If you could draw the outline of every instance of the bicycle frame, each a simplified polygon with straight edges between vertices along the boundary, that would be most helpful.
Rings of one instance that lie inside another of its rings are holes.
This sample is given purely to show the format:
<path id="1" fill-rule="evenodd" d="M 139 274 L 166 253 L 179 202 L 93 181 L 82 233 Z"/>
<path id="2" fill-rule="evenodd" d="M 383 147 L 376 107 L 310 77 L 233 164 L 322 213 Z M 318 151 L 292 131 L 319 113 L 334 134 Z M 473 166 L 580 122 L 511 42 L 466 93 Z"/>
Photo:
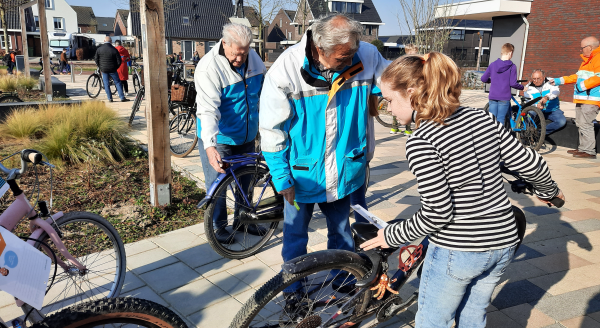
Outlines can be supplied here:
<path id="1" fill-rule="evenodd" d="M 522 106 L 513 95 L 511 98 L 515 103 L 519 109 L 516 115 L 516 121 L 511 114 L 510 119 L 510 123 L 512 131 L 518 132 L 527 130 L 527 124 L 532 124 L 535 129 L 539 128 L 538 127 L 533 120 L 525 120 L 524 117 L 528 114 L 523 112 L 523 109 L 528 107 L 541 99 L 541 97 L 536 98 L 525 103 Z M 522 127 L 517 127 L 517 120 L 521 119 L 522 123 Z"/>
<path id="2" fill-rule="evenodd" d="M 261 181 L 263 186 L 257 201 L 254 205 L 250 201 L 247 194 L 242 187 L 241 183 L 235 174 L 235 171 L 243 167 L 255 167 L 257 166 L 269 170 L 266 164 L 260 162 L 259 159 L 263 158 L 260 153 L 249 153 L 251 154 L 235 155 L 222 159 L 223 163 L 227 164 L 228 167 L 225 169 L 225 173 L 221 173 L 207 191 L 207 196 L 196 206 L 199 208 L 209 204 L 216 198 L 215 193 L 218 188 L 224 180 L 230 176 L 232 176 L 238 189 L 241 193 L 245 204 L 244 206 L 251 210 L 250 214 L 252 222 L 265 222 L 282 221 L 283 218 L 274 219 L 272 218 L 261 220 L 260 216 L 283 210 L 283 202 L 281 205 L 274 203 L 275 206 L 260 212 L 256 211 L 262 206 L 271 205 L 270 203 L 266 204 L 266 200 L 261 204 L 262 198 L 267 187 L 272 178 L 270 174 L 265 181 Z"/>

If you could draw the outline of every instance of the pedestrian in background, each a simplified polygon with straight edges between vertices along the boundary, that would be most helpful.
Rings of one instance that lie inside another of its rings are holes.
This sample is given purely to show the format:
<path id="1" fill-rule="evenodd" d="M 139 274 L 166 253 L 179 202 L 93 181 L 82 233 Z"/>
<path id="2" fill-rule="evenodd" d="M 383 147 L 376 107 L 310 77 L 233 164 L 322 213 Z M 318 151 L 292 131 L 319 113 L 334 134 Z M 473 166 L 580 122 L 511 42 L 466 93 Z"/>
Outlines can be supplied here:
<path id="1" fill-rule="evenodd" d="M 67 55 L 67 49 L 65 48 L 63 48 L 63 50 L 60 56 L 60 74 L 66 74 L 67 60 L 68 62 Z"/>
<path id="2" fill-rule="evenodd" d="M 503 126 L 510 107 L 510 101 L 512 94 L 511 87 L 522 91 L 525 87 L 517 82 L 517 70 L 516 66 L 511 60 L 513 55 L 514 47 L 511 43 L 507 43 L 502 46 L 501 57 L 494 62 L 490 64 L 481 78 L 481 81 L 485 83 L 491 83 L 489 95 L 489 112 L 493 114 Z"/>
<path id="3" fill-rule="evenodd" d="M 596 159 L 596 139 L 594 131 L 594 121 L 599 113 L 600 99 L 600 41 L 596 38 L 591 36 L 581 40 L 581 57 L 583 61 L 578 72 L 572 75 L 549 80 L 553 85 L 570 84 L 575 83 L 574 94 L 574 103 L 576 103 L 576 124 L 579 130 L 579 145 L 577 150 L 570 150 L 567 152 L 578 158 Z"/>
<path id="4" fill-rule="evenodd" d="M 128 88 L 128 64 L 130 60 L 130 55 L 127 49 L 123 47 L 121 41 L 115 41 L 116 48 L 119 53 L 121 57 L 121 64 L 117 70 L 121 84 L 122 82 L 124 92 L 127 94 L 129 93 Z"/>
<path id="5" fill-rule="evenodd" d="M 111 43 L 111 36 L 105 36 L 105 43 L 97 49 L 94 58 L 95 62 L 102 74 L 105 91 L 110 102 L 113 102 L 111 90 L 110 89 L 109 78 L 112 78 L 117 89 L 121 102 L 129 101 L 124 95 L 122 85 L 117 71 L 121 65 L 121 57 L 118 51 Z"/>

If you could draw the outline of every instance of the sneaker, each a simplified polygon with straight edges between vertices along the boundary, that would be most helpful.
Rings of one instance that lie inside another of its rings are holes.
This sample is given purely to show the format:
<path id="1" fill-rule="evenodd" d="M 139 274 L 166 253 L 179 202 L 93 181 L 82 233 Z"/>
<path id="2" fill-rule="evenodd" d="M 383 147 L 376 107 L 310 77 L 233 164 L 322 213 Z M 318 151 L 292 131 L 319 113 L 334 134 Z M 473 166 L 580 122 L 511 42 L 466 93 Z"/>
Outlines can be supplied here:
<path id="1" fill-rule="evenodd" d="M 114 99 L 109 99 L 109 103 L 110 101 L 112 104 L 113 100 Z"/>
<path id="2" fill-rule="evenodd" d="M 404 133 L 405 136 L 409 136 L 412 135 L 413 131 L 411 130 L 405 130 Z"/>
<path id="3" fill-rule="evenodd" d="M 124 102 L 126 102 L 131 101 L 129 99 L 125 98 L 124 98 L 119 101 Z"/>
<path id="4" fill-rule="evenodd" d="M 231 244 L 235 242 L 235 236 L 234 234 L 229 232 L 226 228 L 220 228 L 215 231 L 215 237 L 219 243 L 224 244 Z"/>
<path id="5" fill-rule="evenodd" d="M 391 129 L 390 132 L 390 134 L 396 134 L 400 131 L 397 129 Z"/>
<path id="6" fill-rule="evenodd" d="M 234 230 L 240 232 L 246 233 L 257 236 L 265 236 L 268 231 L 268 229 L 264 227 L 260 226 L 256 224 L 239 224 L 238 221 L 234 221 L 233 224 Z"/>

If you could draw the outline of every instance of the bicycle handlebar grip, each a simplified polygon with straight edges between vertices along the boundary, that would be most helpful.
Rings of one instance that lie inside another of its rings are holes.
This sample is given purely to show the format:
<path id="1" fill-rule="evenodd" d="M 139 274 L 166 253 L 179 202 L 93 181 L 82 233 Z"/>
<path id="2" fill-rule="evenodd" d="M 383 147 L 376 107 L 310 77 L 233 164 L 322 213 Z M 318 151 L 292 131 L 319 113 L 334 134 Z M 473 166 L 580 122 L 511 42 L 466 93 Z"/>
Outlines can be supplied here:
<path id="1" fill-rule="evenodd" d="M 549 201 L 558 208 L 560 208 L 564 205 L 565 201 L 563 199 L 556 197 L 555 197 Z"/>
<path id="2" fill-rule="evenodd" d="M 43 157 L 41 153 L 35 150 L 26 149 L 22 151 L 22 155 L 21 156 L 22 160 L 29 163 L 38 164 L 43 160 Z"/>

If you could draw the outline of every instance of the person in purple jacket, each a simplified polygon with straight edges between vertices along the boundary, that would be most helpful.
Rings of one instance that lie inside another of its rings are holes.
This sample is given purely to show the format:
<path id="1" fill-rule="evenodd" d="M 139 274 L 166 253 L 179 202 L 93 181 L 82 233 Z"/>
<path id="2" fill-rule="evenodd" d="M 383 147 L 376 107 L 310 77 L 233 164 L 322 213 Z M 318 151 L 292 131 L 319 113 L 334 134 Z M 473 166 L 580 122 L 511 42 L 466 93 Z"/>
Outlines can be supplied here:
<path id="1" fill-rule="evenodd" d="M 485 83 L 491 83 L 489 95 L 489 112 L 493 114 L 503 126 L 510 106 L 511 92 L 511 87 L 522 91 L 525 87 L 517 82 L 517 70 L 516 66 L 511 60 L 515 46 L 509 43 L 503 45 L 501 52 L 501 58 L 497 59 L 495 62 L 491 63 L 481 78 L 481 81 Z"/>

